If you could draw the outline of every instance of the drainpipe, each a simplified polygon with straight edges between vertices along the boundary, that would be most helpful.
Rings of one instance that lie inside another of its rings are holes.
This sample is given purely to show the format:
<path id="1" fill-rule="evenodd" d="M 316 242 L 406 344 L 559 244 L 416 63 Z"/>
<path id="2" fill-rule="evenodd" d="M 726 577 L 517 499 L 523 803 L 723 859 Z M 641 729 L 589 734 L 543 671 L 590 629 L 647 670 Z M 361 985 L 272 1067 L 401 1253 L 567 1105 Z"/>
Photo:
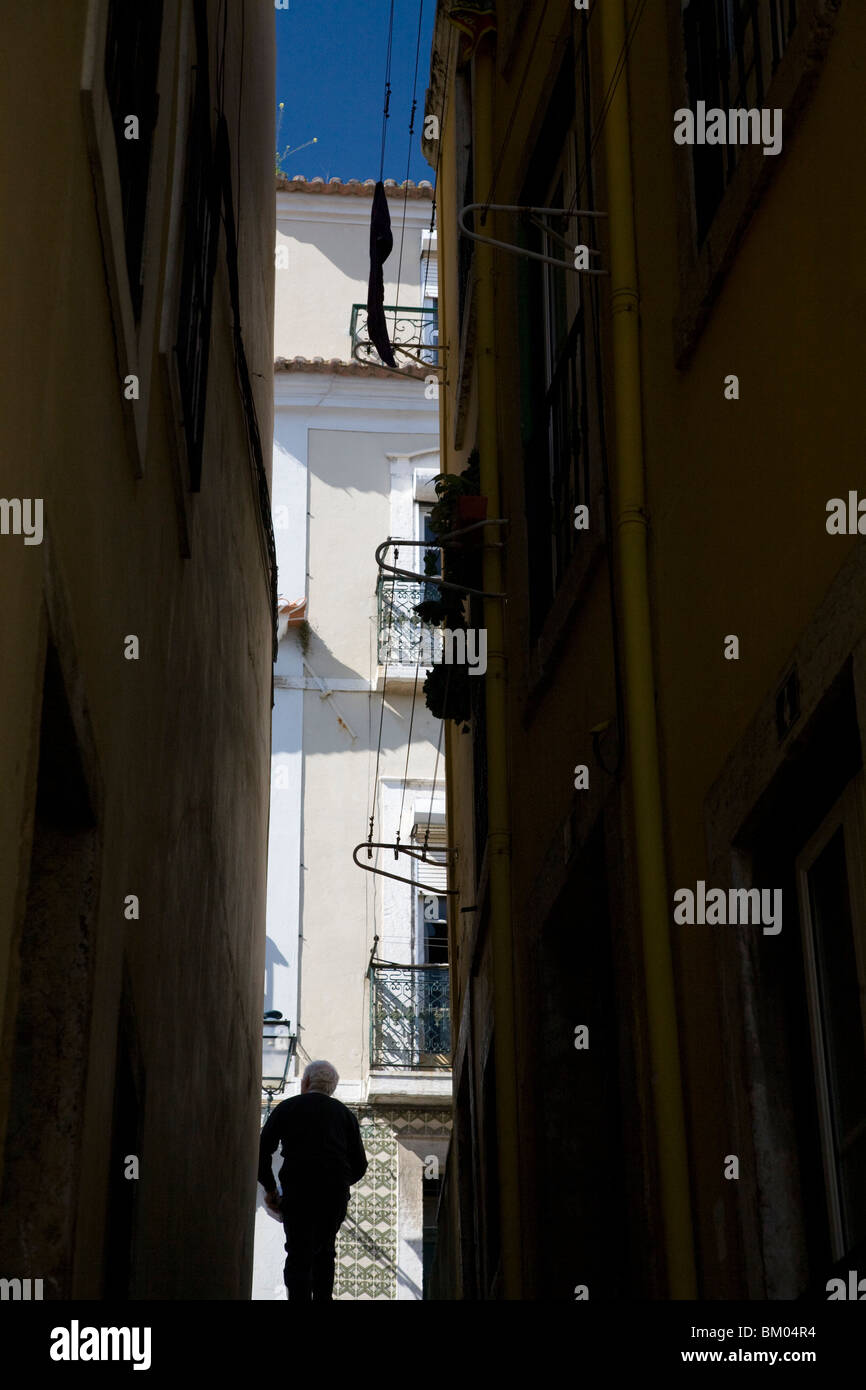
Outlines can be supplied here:
<path id="1" fill-rule="evenodd" d="M 648 535 L 643 458 L 637 261 L 635 240 L 628 98 L 628 56 L 610 104 L 604 131 L 607 183 L 612 321 L 612 356 L 615 414 L 615 461 L 612 496 L 617 550 L 625 682 L 626 721 L 650 1047 L 654 1087 L 656 1135 L 669 1294 L 674 1299 L 693 1299 L 696 1293 L 689 1177 L 670 933 L 670 906 L 666 877 L 648 570 Z M 626 0 L 606 0 L 599 7 L 602 36 L 604 90 L 608 90 L 624 47 Z"/>
<path id="2" fill-rule="evenodd" d="M 502 600 L 487 599 L 483 605 L 489 652 L 485 680 L 488 781 L 488 880 L 490 936 L 492 948 L 498 1156 L 501 1207 L 500 1220 L 503 1297 L 508 1300 L 522 1299 L 520 1192 L 519 1188 L 517 1074 L 514 1012 L 511 905 L 510 894 L 511 827 L 507 764 L 506 674 Z M 493 248 L 477 241 L 474 252 L 477 319 L 478 444 L 480 459 L 480 490 L 488 499 L 488 516 L 500 516 L 496 421 L 495 322 L 493 270 Z M 483 38 L 475 55 L 475 186 L 484 195 L 491 186 L 493 174 L 493 114 L 494 62 L 492 38 Z M 503 593 L 501 548 L 485 543 L 483 558 L 483 588 L 488 592 Z"/>

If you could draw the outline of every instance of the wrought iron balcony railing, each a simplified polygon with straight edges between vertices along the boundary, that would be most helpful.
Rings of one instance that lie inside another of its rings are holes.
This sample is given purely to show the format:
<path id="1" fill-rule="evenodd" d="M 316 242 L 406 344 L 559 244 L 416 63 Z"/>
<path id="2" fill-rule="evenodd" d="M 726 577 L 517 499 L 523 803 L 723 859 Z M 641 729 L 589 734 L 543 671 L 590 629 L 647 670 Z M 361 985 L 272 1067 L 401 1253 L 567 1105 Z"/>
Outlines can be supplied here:
<path id="1" fill-rule="evenodd" d="M 370 1014 L 370 1064 L 372 1069 L 396 1068 L 403 1069 L 449 1069 L 451 1048 L 449 970 L 447 965 L 408 965 L 370 964 L 371 999 Z"/>
<path id="2" fill-rule="evenodd" d="M 378 665 L 383 666 L 418 666 L 421 673 L 425 672 L 434 664 L 442 661 L 442 632 L 424 622 L 413 610 L 423 599 L 438 597 L 438 590 L 433 582 L 429 585 L 416 582 L 391 579 L 384 577 L 378 582 Z"/>
<path id="3" fill-rule="evenodd" d="M 384 309 L 386 324 L 398 367 L 428 363 L 435 367 L 439 364 L 438 329 L 438 311 L 436 307 L 410 307 L 385 305 Z M 353 304 L 350 326 L 353 359 L 363 363 L 380 364 L 380 359 L 367 334 L 367 309 L 365 304 Z"/>

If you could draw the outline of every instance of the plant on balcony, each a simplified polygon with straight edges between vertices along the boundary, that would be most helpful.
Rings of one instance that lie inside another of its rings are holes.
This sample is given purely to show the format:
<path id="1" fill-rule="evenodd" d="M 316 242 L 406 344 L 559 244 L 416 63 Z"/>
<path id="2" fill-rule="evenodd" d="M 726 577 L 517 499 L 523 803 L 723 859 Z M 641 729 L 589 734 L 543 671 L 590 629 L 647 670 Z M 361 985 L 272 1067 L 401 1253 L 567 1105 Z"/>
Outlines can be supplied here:
<path id="1" fill-rule="evenodd" d="M 465 664 L 435 664 L 429 671 L 423 687 L 427 709 L 438 719 L 450 719 L 467 731 L 471 717 L 471 699 L 469 670 Z"/>
<path id="2" fill-rule="evenodd" d="M 453 589 L 440 589 L 432 582 L 426 587 L 428 592 L 436 596 L 427 597 L 414 607 L 414 612 L 425 622 L 436 626 L 443 625 L 452 629 L 463 624 L 463 607 L 466 595 L 465 591 Z M 438 551 L 430 550 L 424 553 L 424 572 L 431 577 L 431 581 L 437 579 Z M 446 550 L 442 578 L 446 578 L 455 583 L 460 583 L 462 578 L 459 572 L 455 575 L 455 567 Z"/>
<path id="3" fill-rule="evenodd" d="M 431 510 L 430 525 L 436 535 L 445 535 L 486 516 L 487 499 L 480 496 L 479 452 L 473 448 L 465 469 L 460 474 L 439 474 L 433 481 L 438 500 Z M 449 542 L 443 547 L 442 579 L 455 585 L 479 588 L 481 575 L 480 550 L 473 551 L 470 546 L 481 535 L 480 531 L 470 534 L 465 543 Z M 439 589 L 436 597 L 426 598 L 413 610 L 426 622 L 436 625 L 443 624 L 451 629 L 463 625 L 463 606 L 467 594 L 465 588 L 449 589 Z M 436 578 L 437 555 L 432 549 L 424 554 L 424 573 Z"/>

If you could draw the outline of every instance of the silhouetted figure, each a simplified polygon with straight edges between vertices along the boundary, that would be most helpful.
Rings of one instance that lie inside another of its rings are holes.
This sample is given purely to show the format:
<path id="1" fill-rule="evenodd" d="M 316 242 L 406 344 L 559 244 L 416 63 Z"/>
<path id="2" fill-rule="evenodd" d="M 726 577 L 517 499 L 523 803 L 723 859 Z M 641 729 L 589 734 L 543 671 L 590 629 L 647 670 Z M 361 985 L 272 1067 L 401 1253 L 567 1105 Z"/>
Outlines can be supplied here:
<path id="1" fill-rule="evenodd" d="M 356 1117 L 332 1095 L 340 1079 L 334 1067 L 326 1061 L 311 1061 L 304 1070 L 300 1094 L 280 1103 L 267 1120 L 261 1134 L 258 1178 L 265 1191 L 265 1202 L 272 1210 L 281 1212 L 286 1238 L 286 1259 L 284 1275 L 289 1300 L 332 1300 L 333 1294 L 336 1237 L 347 1211 L 350 1186 L 362 1178 L 368 1166 Z M 280 1142 L 283 1161 L 279 1176 L 283 1196 L 278 1199 L 272 1171 L 272 1155 Z"/>

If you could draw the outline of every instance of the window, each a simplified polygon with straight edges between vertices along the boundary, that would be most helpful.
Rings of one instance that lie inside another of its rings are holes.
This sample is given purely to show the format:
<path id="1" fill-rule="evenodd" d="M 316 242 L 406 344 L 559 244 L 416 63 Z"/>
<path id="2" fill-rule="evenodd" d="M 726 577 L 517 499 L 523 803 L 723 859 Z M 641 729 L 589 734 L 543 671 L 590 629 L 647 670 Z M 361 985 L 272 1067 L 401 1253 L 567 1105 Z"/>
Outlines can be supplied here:
<path id="1" fill-rule="evenodd" d="M 587 538 L 587 530 L 575 530 L 575 506 L 584 505 L 589 509 L 589 533 L 597 532 L 600 513 L 594 505 L 599 485 L 598 470 L 601 457 L 601 375 L 597 360 L 595 280 L 571 270 L 571 248 L 581 242 L 593 248 L 594 221 L 564 215 L 545 218 L 546 231 L 527 221 L 522 225 L 525 248 L 563 260 L 563 269 L 526 258 L 520 259 L 519 282 L 521 365 L 521 419 L 527 528 L 531 636 L 536 639 L 576 553 Z M 525 205 L 570 210 L 594 205 L 588 121 L 576 118 L 574 51 L 569 47 L 542 127 L 520 202 Z M 584 97 L 588 99 L 588 65 L 581 63 Z"/>
<path id="2" fill-rule="evenodd" d="M 436 231 L 423 230 L 421 242 L 421 271 L 420 275 L 421 295 L 421 304 L 424 311 L 421 327 L 422 360 L 435 365 L 438 361 L 438 269 L 437 236 Z"/>
<path id="3" fill-rule="evenodd" d="M 473 779 L 472 783 L 473 801 L 473 835 L 476 884 L 480 883 L 487 843 L 488 823 L 488 768 L 487 745 L 487 713 L 485 681 L 474 679 L 469 681 L 472 741 Z M 470 626 L 476 629 L 483 627 L 483 599 L 472 595 L 469 604 Z"/>
<path id="4" fill-rule="evenodd" d="M 467 66 L 457 72 L 455 80 L 455 114 L 457 133 L 456 170 L 456 186 L 462 196 L 461 207 L 474 202 L 473 133 L 472 90 L 471 68 Z M 460 236 L 458 242 L 458 312 L 461 340 L 465 332 L 465 319 L 468 306 L 474 243 L 470 237 Z M 466 221 L 466 225 L 475 230 L 473 214 Z"/>
<path id="5" fill-rule="evenodd" d="M 700 99 L 710 108 L 733 109 L 761 108 L 768 84 L 780 61 L 797 22 L 797 0 L 687 0 L 683 13 L 686 72 L 689 105 L 693 110 Z M 730 145 L 693 145 L 692 152 L 697 239 L 702 244 L 737 164 L 738 146 Z"/>
<path id="6" fill-rule="evenodd" d="M 796 862 L 809 1012 L 832 1252 L 837 1260 L 866 1237 L 866 1008 L 866 874 L 864 870 L 864 819 L 861 775 L 852 782 Z"/>
<path id="7" fill-rule="evenodd" d="M 136 478 L 145 472 L 150 405 L 153 350 L 159 316 L 165 211 L 171 185 L 170 145 L 173 138 L 177 49 L 175 45 L 179 0 L 89 0 L 86 9 L 81 85 L 82 109 L 103 258 L 104 277 L 112 321 L 118 379 L 123 388 L 123 415 L 130 459 Z M 125 390 L 129 376 L 137 383 L 132 395 Z"/>
<path id="8" fill-rule="evenodd" d="M 419 906 L 421 915 L 419 937 L 422 954 L 421 964 L 448 964 L 447 897 L 425 893 L 421 893 Z"/>
<path id="9" fill-rule="evenodd" d="M 105 89 L 112 117 L 122 202 L 122 213 L 128 280 L 136 322 L 140 318 L 142 303 L 142 280 L 147 197 L 153 140 L 158 108 L 157 85 L 163 12 L 163 0 L 109 0 L 104 67 Z M 128 123 L 131 116 L 136 120 L 137 128 Z"/>
<path id="10" fill-rule="evenodd" d="M 206 5 L 198 0 L 194 8 L 196 57 L 186 152 L 186 173 L 183 199 L 184 215 L 183 244 L 175 353 L 190 486 L 193 492 L 200 490 L 201 478 L 213 285 L 219 229 L 220 194 L 214 164 L 211 130 L 211 105 L 209 87 Z"/>
<path id="11" fill-rule="evenodd" d="M 417 846 L 427 845 L 429 857 L 426 861 L 415 860 L 415 877 L 422 886 L 416 892 L 415 959 L 419 965 L 448 965 L 447 882 L 446 835 L 443 813 L 433 813 L 428 829 L 426 815 L 419 811 L 417 821 L 413 829 L 413 840 Z"/>
<path id="12" fill-rule="evenodd" d="M 431 519 L 433 504 L 420 502 L 416 504 L 416 540 L 431 542 L 431 550 L 418 549 L 417 553 L 422 556 L 421 571 L 432 576 L 441 576 L 441 552 L 436 534 L 432 527 Z M 440 592 L 436 584 L 424 584 L 423 589 L 423 599 L 438 600 Z"/>
<path id="13" fill-rule="evenodd" d="M 430 1295 L 430 1277 L 436 1250 L 438 1229 L 437 1222 L 439 1200 L 442 1186 L 442 1178 L 426 1178 L 422 1179 L 422 1264 L 423 1276 L 422 1299 L 428 1299 Z"/>

